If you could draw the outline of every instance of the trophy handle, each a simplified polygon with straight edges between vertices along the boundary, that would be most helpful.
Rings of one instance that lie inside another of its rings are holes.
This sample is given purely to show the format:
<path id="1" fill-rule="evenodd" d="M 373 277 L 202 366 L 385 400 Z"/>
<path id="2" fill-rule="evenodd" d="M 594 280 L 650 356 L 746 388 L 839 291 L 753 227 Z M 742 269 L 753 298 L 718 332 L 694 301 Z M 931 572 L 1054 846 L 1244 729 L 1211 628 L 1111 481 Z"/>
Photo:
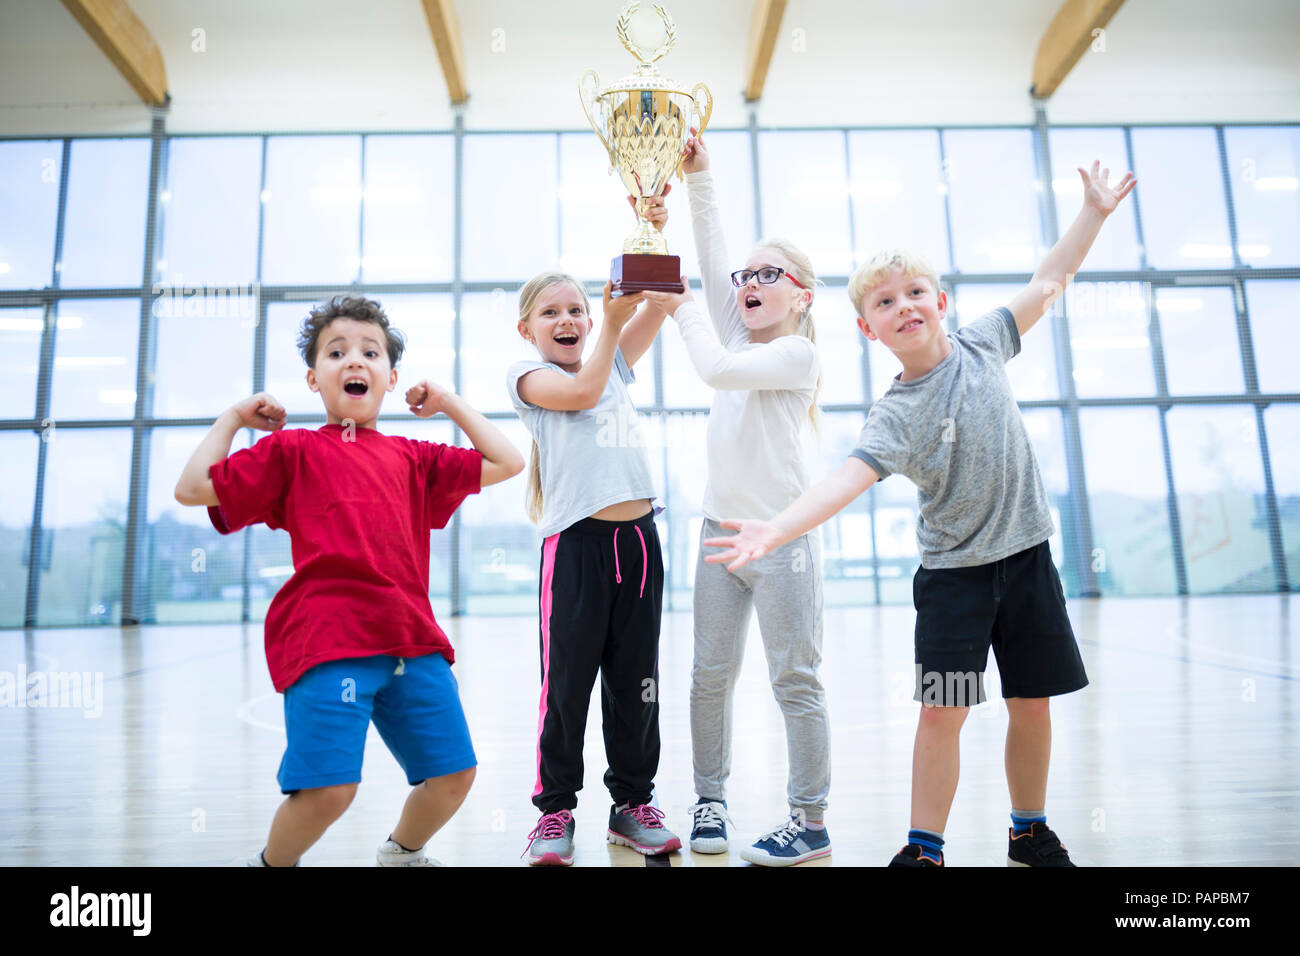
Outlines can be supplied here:
<path id="1" fill-rule="evenodd" d="M 701 135 L 706 127 L 711 114 L 713 98 L 707 86 L 702 82 L 697 84 L 692 88 L 691 95 L 695 114 L 695 118 L 691 125 L 695 126 L 697 135 Z M 680 183 L 683 179 L 682 166 L 680 161 L 675 172 Z"/>
<path id="2" fill-rule="evenodd" d="M 709 89 L 703 82 L 696 84 L 692 89 L 691 94 L 699 120 L 697 127 L 697 135 L 703 133 L 711 115 L 713 103 L 713 98 Z M 701 91 L 703 95 L 704 103 L 701 107 Z"/>
<path id="3" fill-rule="evenodd" d="M 597 107 L 600 84 L 599 77 L 595 70 L 589 68 L 580 79 L 579 90 L 580 100 L 590 125 L 605 149 L 610 162 L 610 173 L 616 165 L 613 152 L 604 132 L 598 124 L 593 112 L 593 108 Z"/>

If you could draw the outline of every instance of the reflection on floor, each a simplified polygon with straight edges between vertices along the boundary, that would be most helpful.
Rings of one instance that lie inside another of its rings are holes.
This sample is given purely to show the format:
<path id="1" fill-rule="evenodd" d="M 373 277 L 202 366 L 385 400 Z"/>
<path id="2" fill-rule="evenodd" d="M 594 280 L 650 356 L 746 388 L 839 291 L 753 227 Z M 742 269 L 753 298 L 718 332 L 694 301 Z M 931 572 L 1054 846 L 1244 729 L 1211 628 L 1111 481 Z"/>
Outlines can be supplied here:
<path id="1" fill-rule="evenodd" d="M 228 865 L 260 849 L 280 795 L 274 780 L 283 748 L 282 709 L 266 672 L 260 625 L 0 632 L 0 682 L 61 681 L 65 707 L 0 706 L 0 863 L 8 865 Z M 1300 657 L 1287 596 L 1072 601 L 1071 611 L 1092 685 L 1053 703 L 1054 743 L 1048 817 L 1080 865 L 1294 865 L 1300 862 Z M 827 611 L 823 667 L 833 727 L 833 778 L 827 822 L 835 854 L 817 865 L 882 865 L 900 847 L 906 832 L 912 742 L 918 705 L 912 702 L 911 608 L 876 607 Z M 452 865 L 516 865 L 537 815 L 532 806 L 539 676 L 536 625 L 525 618 L 469 617 L 444 621 L 458 651 L 457 675 L 481 766 L 466 806 L 430 844 L 433 855 Z M 785 810 L 786 748 L 755 624 L 736 694 L 733 780 L 728 798 L 737 829 L 730 856 L 673 855 L 672 866 L 742 865 L 737 846 L 780 824 Z M 1004 865 L 1009 807 L 1001 760 L 1006 715 L 993 669 L 987 682 L 991 703 L 974 710 L 963 733 L 962 778 L 946 833 L 949 865 Z M 685 839 L 693 795 L 687 699 L 692 639 L 690 614 L 664 616 L 659 687 L 663 749 L 656 795 L 672 827 Z M 408 790 L 400 771 L 372 728 L 361 786 L 353 806 L 304 858 L 304 865 L 370 865 Z M 586 782 L 577 811 L 577 866 L 644 865 L 643 857 L 604 842 L 608 809 L 597 693 L 587 727 Z"/>

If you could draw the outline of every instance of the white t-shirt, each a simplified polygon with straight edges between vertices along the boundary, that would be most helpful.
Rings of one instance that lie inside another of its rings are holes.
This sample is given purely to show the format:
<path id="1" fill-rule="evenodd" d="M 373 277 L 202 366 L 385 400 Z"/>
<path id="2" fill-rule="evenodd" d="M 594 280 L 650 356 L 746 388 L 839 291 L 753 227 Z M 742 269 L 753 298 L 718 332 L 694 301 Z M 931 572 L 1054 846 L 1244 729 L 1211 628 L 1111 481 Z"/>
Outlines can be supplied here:
<path id="1" fill-rule="evenodd" d="M 526 402 L 519 396 L 518 383 L 521 376 L 538 369 L 549 369 L 574 377 L 557 365 L 540 361 L 517 362 L 508 371 L 507 387 L 517 413 L 538 446 L 544 509 L 538 528 L 543 537 L 550 536 L 610 505 L 640 499 L 656 498 L 637 415 L 626 385 L 636 380 L 620 349 L 598 404 L 592 409 L 565 411 L 549 410 Z"/>
<path id="2" fill-rule="evenodd" d="M 815 345 L 804 335 L 783 336 L 767 343 L 751 343 L 734 294 L 711 173 L 704 171 L 687 175 L 697 252 L 712 331 L 699 303 L 685 303 L 674 315 L 693 367 L 715 392 L 707 427 L 708 478 L 702 505 L 703 514 L 711 519 L 738 518 L 770 519 L 794 502 L 809 486 L 809 459 L 813 452 L 813 432 L 809 416 L 822 366 Z"/>

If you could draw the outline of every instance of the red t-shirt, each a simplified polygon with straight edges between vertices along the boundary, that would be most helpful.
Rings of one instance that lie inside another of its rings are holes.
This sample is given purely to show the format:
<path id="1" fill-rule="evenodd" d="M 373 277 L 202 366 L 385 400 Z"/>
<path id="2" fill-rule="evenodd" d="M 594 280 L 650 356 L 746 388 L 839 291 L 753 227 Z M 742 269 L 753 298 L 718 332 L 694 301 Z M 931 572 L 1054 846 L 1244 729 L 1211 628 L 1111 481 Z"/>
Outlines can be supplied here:
<path id="1" fill-rule="evenodd" d="M 434 618 L 428 595 L 431 529 L 443 528 L 465 496 L 481 491 L 481 454 L 474 450 L 385 435 L 373 429 L 326 425 L 318 430 L 286 429 L 274 432 L 210 468 L 210 476 L 220 505 L 208 509 L 213 526 L 224 535 L 258 522 L 290 533 L 294 572 L 274 596 L 265 620 L 265 650 L 275 690 L 282 692 L 311 667 L 331 660 L 382 655 L 413 657 L 439 652 L 453 663 L 453 648 Z"/>

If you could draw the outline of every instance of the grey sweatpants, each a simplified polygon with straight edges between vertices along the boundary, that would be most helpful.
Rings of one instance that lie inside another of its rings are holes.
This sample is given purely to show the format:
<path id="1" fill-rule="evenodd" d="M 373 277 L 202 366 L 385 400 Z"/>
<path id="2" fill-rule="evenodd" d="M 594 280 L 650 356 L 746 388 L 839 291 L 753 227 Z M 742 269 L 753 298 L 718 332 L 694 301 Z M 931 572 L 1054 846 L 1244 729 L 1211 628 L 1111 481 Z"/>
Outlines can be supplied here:
<path id="1" fill-rule="evenodd" d="M 695 644 L 690 703 L 695 789 L 698 796 L 725 799 L 725 787 L 731 768 L 732 704 L 752 608 L 756 610 L 774 695 L 785 719 L 788 753 L 788 799 L 792 810 L 802 810 L 809 819 L 820 820 L 826 807 L 830 776 L 829 722 L 824 690 L 817 674 L 822 646 L 822 584 L 820 539 L 815 531 L 732 573 L 722 564 L 706 563 L 701 543 L 694 584 L 694 628 Z M 705 518 L 700 538 L 732 535 L 712 519 Z"/>

